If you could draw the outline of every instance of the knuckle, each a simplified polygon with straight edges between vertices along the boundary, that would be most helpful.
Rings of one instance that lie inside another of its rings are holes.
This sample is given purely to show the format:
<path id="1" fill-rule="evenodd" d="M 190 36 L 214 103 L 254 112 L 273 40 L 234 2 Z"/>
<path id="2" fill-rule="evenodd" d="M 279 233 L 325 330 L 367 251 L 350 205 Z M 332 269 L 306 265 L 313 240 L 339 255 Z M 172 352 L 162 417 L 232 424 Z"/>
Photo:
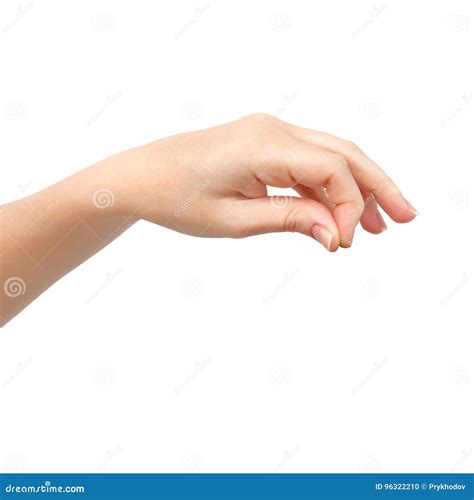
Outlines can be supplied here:
<path id="1" fill-rule="evenodd" d="M 261 133 L 270 130 L 276 129 L 278 124 L 280 120 L 277 118 L 269 114 L 261 112 L 256 113 L 244 117 L 244 121 L 248 124 L 252 130 L 256 130 Z"/>
<path id="2" fill-rule="evenodd" d="M 276 120 L 276 118 L 271 115 L 264 112 L 255 112 L 248 116 L 251 120 L 261 123 L 266 123 L 271 122 Z"/>
<path id="3" fill-rule="evenodd" d="M 359 153 L 361 150 L 355 143 L 349 140 L 345 140 L 344 142 L 345 150 L 349 153 Z"/>
<path id="4" fill-rule="evenodd" d="M 343 155 L 335 154 L 333 156 L 333 161 L 332 161 L 334 169 L 339 171 L 340 170 L 346 170 L 350 167 L 347 160 Z"/>
<path id="5" fill-rule="evenodd" d="M 270 178 L 276 174 L 272 172 L 272 168 L 277 165 L 280 157 L 280 151 L 281 149 L 278 142 L 271 140 L 271 138 L 259 138 L 252 142 L 251 146 L 246 153 L 250 159 L 250 163 L 255 166 L 261 171 L 265 173 L 265 177 Z"/>
<path id="6" fill-rule="evenodd" d="M 258 154 L 268 155 L 272 156 L 273 153 L 278 153 L 281 148 L 281 144 L 283 137 L 280 130 L 276 125 L 277 119 L 264 113 L 254 113 L 243 118 L 244 130 L 244 135 L 247 139 L 248 145 Z"/>
<path id="7" fill-rule="evenodd" d="M 374 179 L 369 186 L 369 190 L 372 196 L 376 197 L 382 195 L 382 194 L 392 196 L 403 196 L 400 190 L 394 183 L 389 180 L 379 179 Z"/>
<path id="8" fill-rule="evenodd" d="M 376 196 L 380 194 L 387 186 L 384 184 L 375 180 L 373 180 L 368 186 L 368 190 L 371 195 L 372 196 Z"/>

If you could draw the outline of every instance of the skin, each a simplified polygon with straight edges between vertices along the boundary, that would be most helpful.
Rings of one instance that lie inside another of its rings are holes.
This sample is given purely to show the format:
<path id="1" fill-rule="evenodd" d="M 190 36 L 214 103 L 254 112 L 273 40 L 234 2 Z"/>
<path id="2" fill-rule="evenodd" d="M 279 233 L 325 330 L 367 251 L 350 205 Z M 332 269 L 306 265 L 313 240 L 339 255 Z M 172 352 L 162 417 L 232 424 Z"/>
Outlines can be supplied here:
<path id="1" fill-rule="evenodd" d="M 142 219 L 194 236 L 238 238 L 270 232 L 299 232 L 315 239 L 331 252 L 351 246 L 356 226 L 360 222 L 364 229 L 377 235 L 386 229 L 379 206 L 396 222 L 405 223 L 414 219 L 418 212 L 404 198 L 392 180 L 353 143 L 325 133 L 295 126 L 265 114 L 257 113 L 220 126 L 166 138 L 115 155 L 85 169 L 40 192 L 0 207 L 0 322 L 2 326 L 55 282 L 112 241 L 134 223 Z M 296 197 L 267 196 L 267 186 L 294 189 Z"/>

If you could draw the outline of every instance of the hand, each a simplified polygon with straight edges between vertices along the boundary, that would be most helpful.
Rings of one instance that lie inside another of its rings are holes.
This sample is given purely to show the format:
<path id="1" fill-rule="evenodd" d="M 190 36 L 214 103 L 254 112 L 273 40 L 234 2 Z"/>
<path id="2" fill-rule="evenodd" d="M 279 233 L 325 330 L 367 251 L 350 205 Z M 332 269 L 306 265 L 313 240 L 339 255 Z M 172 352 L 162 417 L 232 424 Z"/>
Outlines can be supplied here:
<path id="1" fill-rule="evenodd" d="M 254 114 L 230 123 L 205 130 L 169 137 L 133 150 L 137 159 L 124 161 L 117 189 L 120 193 L 127 213 L 194 236 L 223 237 L 241 237 L 263 233 L 284 231 L 299 232 L 313 237 L 331 251 L 351 246 L 355 228 L 359 221 L 366 231 L 376 234 L 385 230 L 386 226 L 378 208 L 379 204 L 395 222 L 409 222 L 417 215 L 416 211 L 403 197 L 399 189 L 387 175 L 353 143 L 328 134 L 295 126 L 265 114 Z M 267 197 L 267 186 L 294 189 L 301 197 Z"/>
<path id="2" fill-rule="evenodd" d="M 0 207 L 0 327 L 56 281 L 108 244 L 139 219 L 145 219 L 190 235 L 216 237 L 241 237 L 269 232 L 296 231 L 313 237 L 331 251 L 350 246 L 358 221 L 368 232 L 381 233 L 386 227 L 378 208 L 379 204 L 396 222 L 409 222 L 416 216 L 416 212 L 385 173 L 355 145 L 328 134 L 294 126 L 267 115 L 255 114 L 225 125 L 167 138 L 117 154 L 75 174 L 42 191 Z M 267 197 L 267 186 L 294 189 L 301 197 Z"/>

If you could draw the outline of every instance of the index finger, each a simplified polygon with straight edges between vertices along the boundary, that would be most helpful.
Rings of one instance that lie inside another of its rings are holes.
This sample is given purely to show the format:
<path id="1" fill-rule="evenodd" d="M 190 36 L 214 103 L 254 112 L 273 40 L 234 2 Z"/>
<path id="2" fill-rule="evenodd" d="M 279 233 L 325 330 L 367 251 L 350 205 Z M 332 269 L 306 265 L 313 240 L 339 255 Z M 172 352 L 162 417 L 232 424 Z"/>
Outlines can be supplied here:
<path id="1" fill-rule="evenodd" d="M 418 213 L 414 207 L 404 198 L 400 190 L 391 178 L 355 144 L 337 137 L 330 134 L 296 126 L 291 125 L 293 134 L 300 139 L 317 145 L 323 148 L 328 149 L 344 156 L 347 160 L 354 178 L 361 189 L 372 193 L 378 203 L 384 210 L 394 221 L 403 223 L 408 222 L 414 219 Z"/>

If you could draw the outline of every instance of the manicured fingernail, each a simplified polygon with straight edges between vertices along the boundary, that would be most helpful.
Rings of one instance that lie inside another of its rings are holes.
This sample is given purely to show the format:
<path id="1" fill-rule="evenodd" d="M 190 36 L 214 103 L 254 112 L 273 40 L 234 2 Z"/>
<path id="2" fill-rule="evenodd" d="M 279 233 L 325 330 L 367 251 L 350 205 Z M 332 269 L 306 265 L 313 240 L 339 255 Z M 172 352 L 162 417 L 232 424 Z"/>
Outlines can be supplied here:
<path id="1" fill-rule="evenodd" d="M 331 245 L 333 236 L 329 230 L 322 226 L 317 224 L 315 224 L 312 228 L 312 234 L 315 239 L 329 250 L 330 250 Z"/>
<path id="2" fill-rule="evenodd" d="M 420 215 L 419 214 L 418 212 L 408 200 L 405 199 L 405 202 L 408 209 L 411 212 L 416 216 Z"/>
<path id="3" fill-rule="evenodd" d="M 382 232 L 388 229 L 383 218 L 381 214 L 377 211 L 376 213 L 376 217 L 378 222 L 379 227 L 382 229 Z"/>

